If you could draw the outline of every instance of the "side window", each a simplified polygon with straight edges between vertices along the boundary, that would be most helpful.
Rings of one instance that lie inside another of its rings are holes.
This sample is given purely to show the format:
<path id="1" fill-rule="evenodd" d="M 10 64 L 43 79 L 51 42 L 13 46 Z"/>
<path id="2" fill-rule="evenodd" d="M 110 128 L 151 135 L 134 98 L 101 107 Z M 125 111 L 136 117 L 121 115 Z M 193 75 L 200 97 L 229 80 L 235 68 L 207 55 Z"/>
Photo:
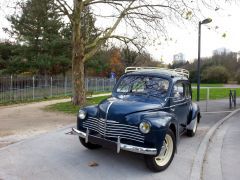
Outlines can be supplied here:
<path id="1" fill-rule="evenodd" d="M 191 93 L 190 86 L 187 82 L 185 85 L 185 97 L 189 99 L 191 98 Z"/>
<path id="2" fill-rule="evenodd" d="M 180 101 L 184 99 L 184 88 L 183 83 L 179 82 L 180 83 L 176 83 L 174 86 L 174 92 L 173 93 L 174 101 Z"/>

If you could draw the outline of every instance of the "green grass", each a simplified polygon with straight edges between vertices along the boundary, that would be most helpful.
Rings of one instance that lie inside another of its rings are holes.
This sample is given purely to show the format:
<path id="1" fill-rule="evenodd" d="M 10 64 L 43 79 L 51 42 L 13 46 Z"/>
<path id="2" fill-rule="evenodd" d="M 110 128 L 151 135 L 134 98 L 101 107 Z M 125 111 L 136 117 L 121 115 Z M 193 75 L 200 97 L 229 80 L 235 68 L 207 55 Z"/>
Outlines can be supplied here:
<path id="1" fill-rule="evenodd" d="M 202 84 L 201 82 L 201 87 L 222 87 L 225 85 L 223 84 Z M 197 84 L 196 83 L 192 83 L 191 86 L 193 87 L 197 87 Z"/>
<path id="2" fill-rule="evenodd" d="M 70 114 L 76 114 L 78 111 L 80 107 L 78 106 L 73 105 L 71 102 L 62 102 L 64 103 L 59 103 L 47 106 L 45 109 L 45 110 L 54 111 L 58 111 Z M 88 98 L 87 101 L 86 105 L 92 105 L 97 104 L 108 97 L 110 96 L 102 96 L 100 97 Z"/>
<path id="3" fill-rule="evenodd" d="M 222 99 L 229 98 L 229 93 L 230 89 L 234 89 L 232 88 L 210 88 L 209 91 L 209 99 L 211 100 Z M 200 100 L 206 100 L 207 98 L 207 89 L 201 89 L 200 92 Z M 197 94 L 197 89 L 194 89 L 192 90 L 193 100 L 196 100 Z M 240 88 L 236 89 L 237 96 L 240 97 L 240 89 L 238 89 Z"/>

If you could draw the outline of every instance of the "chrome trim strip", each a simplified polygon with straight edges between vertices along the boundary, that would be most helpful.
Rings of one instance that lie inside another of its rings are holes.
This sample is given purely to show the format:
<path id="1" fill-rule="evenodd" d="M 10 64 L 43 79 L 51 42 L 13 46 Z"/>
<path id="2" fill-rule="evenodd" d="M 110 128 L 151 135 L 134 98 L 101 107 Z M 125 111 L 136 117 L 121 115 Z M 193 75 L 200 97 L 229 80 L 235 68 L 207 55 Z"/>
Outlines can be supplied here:
<path id="1" fill-rule="evenodd" d="M 116 150 L 118 151 L 123 150 L 132 152 L 137 153 L 149 155 L 157 155 L 157 149 L 155 148 L 148 148 L 136 146 L 126 144 L 122 144 L 120 141 L 121 137 L 119 136 L 118 135 L 117 147 L 120 148 Z M 85 133 L 74 128 L 72 128 L 72 134 L 75 135 L 79 136 L 86 139 L 88 135 Z"/>
<path id="2" fill-rule="evenodd" d="M 105 127 L 104 137 L 106 133 L 107 121 L 108 113 L 110 108 L 113 103 L 113 101 L 110 101 L 110 103 L 107 108 L 106 113 L 105 120 L 105 124 L 104 129 Z"/>
<path id="3" fill-rule="evenodd" d="M 89 130 L 87 127 L 86 134 L 85 143 L 88 143 Z"/>
<path id="4" fill-rule="evenodd" d="M 133 152 L 136 153 L 144 154 L 149 155 L 157 155 L 157 149 L 155 148 L 147 148 L 135 146 L 125 144 L 121 144 L 120 150 L 121 149 L 127 151 Z"/>
<path id="5" fill-rule="evenodd" d="M 83 138 L 86 138 L 86 133 L 85 133 L 74 128 L 72 128 L 72 133 L 71 134 L 79 136 Z"/>
<path id="6" fill-rule="evenodd" d="M 83 123 L 85 129 L 86 128 L 90 128 L 90 130 L 92 126 L 93 127 L 100 130 L 100 131 L 104 132 L 105 130 L 104 131 L 103 127 L 99 127 L 96 125 L 90 124 L 92 125 L 86 124 L 84 125 Z"/>
<path id="7" fill-rule="evenodd" d="M 117 153 L 120 153 L 121 146 L 120 137 L 121 136 L 118 136 L 117 145 Z"/>
<path id="8" fill-rule="evenodd" d="M 118 137 L 116 136 L 120 136 L 124 139 L 136 141 L 143 143 L 144 143 L 144 138 L 142 137 L 134 136 L 134 137 L 124 134 L 119 134 L 121 133 L 115 134 L 111 133 L 113 134 L 107 132 L 106 134 L 105 132 L 105 137 L 116 138 Z M 97 132 L 102 135 L 104 135 L 104 131 L 102 131 L 98 129 L 95 127 L 89 127 L 89 129 Z"/>
<path id="9" fill-rule="evenodd" d="M 107 131 L 106 135 L 107 134 L 113 134 L 117 136 L 119 134 L 125 135 L 128 136 L 132 136 L 133 135 L 134 139 L 136 137 L 142 139 L 144 138 L 144 136 L 136 134 L 124 132 L 122 133 L 123 132 L 113 131 Z"/>
<path id="10" fill-rule="evenodd" d="M 110 108 L 113 103 L 113 101 L 110 101 L 110 103 L 107 108 L 106 113 L 105 120 L 107 120 L 108 113 Z"/>
<path id="11" fill-rule="evenodd" d="M 119 129 L 124 128 L 132 130 L 139 130 L 139 128 L 135 126 L 129 126 L 122 124 L 108 124 L 108 127 L 112 127 L 121 128 Z"/>

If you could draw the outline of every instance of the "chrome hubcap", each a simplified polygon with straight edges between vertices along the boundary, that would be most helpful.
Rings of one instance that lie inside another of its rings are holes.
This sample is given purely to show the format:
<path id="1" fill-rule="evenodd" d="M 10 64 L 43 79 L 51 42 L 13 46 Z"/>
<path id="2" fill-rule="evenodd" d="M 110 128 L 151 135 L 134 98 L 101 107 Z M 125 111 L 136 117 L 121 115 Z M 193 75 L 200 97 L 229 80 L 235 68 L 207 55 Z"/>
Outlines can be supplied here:
<path id="1" fill-rule="evenodd" d="M 163 166 L 167 164 L 171 158 L 173 151 L 173 141 L 171 136 L 167 134 L 165 137 L 165 139 L 160 153 L 156 158 L 155 156 L 155 160 L 158 166 Z"/>

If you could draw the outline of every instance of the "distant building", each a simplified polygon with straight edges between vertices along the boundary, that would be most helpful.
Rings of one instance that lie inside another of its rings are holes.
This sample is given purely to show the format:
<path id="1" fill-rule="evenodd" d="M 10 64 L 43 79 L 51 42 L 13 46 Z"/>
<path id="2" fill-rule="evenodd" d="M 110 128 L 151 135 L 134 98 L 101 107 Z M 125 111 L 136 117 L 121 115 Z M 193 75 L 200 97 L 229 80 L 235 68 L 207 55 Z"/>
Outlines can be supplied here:
<path id="1" fill-rule="evenodd" d="M 240 52 L 239 50 L 236 54 L 237 58 L 237 62 L 239 62 L 240 58 Z"/>
<path id="2" fill-rule="evenodd" d="M 232 52 L 228 49 L 224 47 L 216 49 L 213 51 L 213 55 L 217 55 L 228 54 Z"/>
<path id="3" fill-rule="evenodd" d="M 186 63 L 185 55 L 182 53 L 177 53 L 179 54 L 175 54 L 173 57 L 173 64 L 184 63 Z"/>

